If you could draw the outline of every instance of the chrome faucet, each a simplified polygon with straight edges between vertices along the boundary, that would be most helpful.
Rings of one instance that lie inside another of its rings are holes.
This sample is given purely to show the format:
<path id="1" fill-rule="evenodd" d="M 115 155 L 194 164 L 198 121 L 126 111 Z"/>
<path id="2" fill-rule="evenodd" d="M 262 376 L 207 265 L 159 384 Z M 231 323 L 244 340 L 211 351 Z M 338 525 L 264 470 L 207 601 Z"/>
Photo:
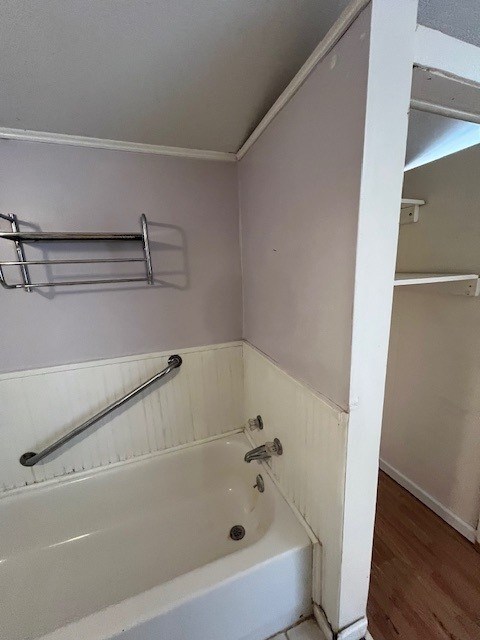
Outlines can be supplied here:
<path id="1" fill-rule="evenodd" d="M 283 451 L 283 448 L 278 438 L 275 438 L 273 442 L 268 442 L 253 449 L 249 451 L 245 454 L 244 459 L 248 464 L 253 460 L 265 460 L 269 459 L 273 455 L 282 455 Z"/>

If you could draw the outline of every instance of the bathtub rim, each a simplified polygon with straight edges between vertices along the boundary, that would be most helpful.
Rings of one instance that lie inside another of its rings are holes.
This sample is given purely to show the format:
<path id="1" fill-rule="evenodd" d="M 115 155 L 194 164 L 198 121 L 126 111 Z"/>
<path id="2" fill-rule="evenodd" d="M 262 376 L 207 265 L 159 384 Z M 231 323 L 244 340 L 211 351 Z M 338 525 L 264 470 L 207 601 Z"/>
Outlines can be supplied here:
<path id="1" fill-rule="evenodd" d="M 5 490 L 0 492 L 0 504 L 9 498 L 13 498 L 31 491 L 40 491 L 56 485 L 66 484 L 90 477 L 99 475 L 130 464 L 143 462 L 148 460 L 212 442 L 220 439 L 232 437 L 241 434 L 247 435 L 244 427 L 240 427 L 221 434 L 211 436 L 198 440 L 174 446 L 163 450 L 155 451 L 110 463 L 96 467 L 87 470 L 75 471 L 56 477 Z"/>

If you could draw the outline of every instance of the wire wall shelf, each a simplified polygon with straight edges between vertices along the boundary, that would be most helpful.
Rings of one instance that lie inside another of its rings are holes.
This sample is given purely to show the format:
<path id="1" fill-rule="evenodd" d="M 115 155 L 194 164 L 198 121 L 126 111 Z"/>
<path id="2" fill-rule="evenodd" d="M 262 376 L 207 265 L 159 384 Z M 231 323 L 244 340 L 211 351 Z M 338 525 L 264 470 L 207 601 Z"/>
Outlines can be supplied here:
<path id="1" fill-rule="evenodd" d="M 149 241 L 147 219 L 143 213 L 140 219 L 141 228 L 139 232 L 129 233 L 36 232 L 23 232 L 19 230 L 17 217 L 13 214 L 0 214 L 0 218 L 9 222 L 11 226 L 11 232 L 0 231 L 0 238 L 12 241 L 15 245 L 17 260 L 0 260 L 0 285 L 7 289 L 22 289 L 26 291 L 30 291 L 35 288 L 69 286 L 144 282 L 150 285 L 154 284 Z M 75 242 L 96 242 L 94 241 L 111 242 L 130 242 L 137 243 L 142 250 L 143 257 L 133 258 L 91 258 L 77 259 L 27 260 L 25 256 L 24 243 Z M 79 279 L 38 282 L 32 281 L 30 276 L 29 267 L 35 265 L 63 265 L 102 264 L 107 263 L 145 263 L 145 276 Z M 15 267 L 19 268 L 21 280 L 16 282 L 7 282 L 4 272 L 3 267 Z"/>

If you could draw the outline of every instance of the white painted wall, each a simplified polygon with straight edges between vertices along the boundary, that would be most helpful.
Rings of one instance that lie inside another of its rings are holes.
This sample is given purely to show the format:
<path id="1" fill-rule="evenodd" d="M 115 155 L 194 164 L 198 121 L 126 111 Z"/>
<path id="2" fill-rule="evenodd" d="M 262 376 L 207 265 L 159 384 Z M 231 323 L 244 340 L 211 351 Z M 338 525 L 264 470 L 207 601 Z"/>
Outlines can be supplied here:
<path id="1" fill-rule="evenodd" d="M 243 373 L 242 344 L 236 343 L 148 354 L 0 375 L 0 492 L 49 479 L 77 471 L 87 470 L 224 433 L 243 426 Z M 18 460 L 25 451 L 38 451 L 58 438 L 166 366 L 167 356 L 174 352 L 182 354 L 183 365 L 168 377 L 154 385 L 123 407 L 34 467 L 22 467 Z"/>
<path id="2" fill-rule="evenodd" d="M 480 299 L 431 292 L 424 287 L 406 288 L 396 291 L 393 312 L 381 454 L 383 460 L 421 490 L 424 500 L 430 498 L 439 504 L 438 512 L 448 519 L 450 511 L 453 517 L 452 524 L 473 540 L 480 510 L 480 424 L 478 418 L 480 410 Z M 418 224 L 401 226 L 398 253 L 398 269 L 402 271 L 463 272 L 480 273 L 480 220 L 478 208 L 480 197 L 480 145 L 405 173 L 404 195 L 426 199 Z"/>

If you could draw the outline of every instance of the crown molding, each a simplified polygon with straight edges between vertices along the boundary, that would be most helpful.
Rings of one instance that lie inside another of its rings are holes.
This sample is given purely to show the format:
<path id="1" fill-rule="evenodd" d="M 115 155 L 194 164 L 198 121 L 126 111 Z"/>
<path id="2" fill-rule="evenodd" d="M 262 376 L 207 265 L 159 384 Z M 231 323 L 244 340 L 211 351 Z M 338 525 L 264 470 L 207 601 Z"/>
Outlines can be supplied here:
<path id="1" fill-rule="evenodd" d="M 205 160 L 228 162 L 235 162 L 237 158 L 235 153 L 204 150 L 190 149 L 141 143 L 95 138 L 73 135 L 9 128 L 0 128 L 0 139 L 11 140 L 19 140 L 33 142 L 37 142 L 113 150 L 127 151 L 141 153 Z"/>
<path id="2" fill-rule="evenodd" d="M 236 153 L 210 150 L 202 150 L 105 139 L 66 134 L 44 132 L 10 128 L 0 128 L 0 139 L 13 140 L 18 140 L 113 150 L 117 150 L 194 159 L 228 162 L 235 162 L 241 160 L 273 120 L 296 93 L 319 63 L 326 57 L 363 10 L 370 4 L 371 0 L 352 0 L 339 17 L 313 52 L 245 142 Z"/>
<path id="3" fill-rule="evenodd" d="M 315 68 L 330 52 L 363 10 L 370 4 L 371 0 L 353 0 L 344 10 L 322 40 L 263 118 L 236 154 L 237 160 L 241 160 L 272 121 L 296 93 L 300 88 Z"/>

